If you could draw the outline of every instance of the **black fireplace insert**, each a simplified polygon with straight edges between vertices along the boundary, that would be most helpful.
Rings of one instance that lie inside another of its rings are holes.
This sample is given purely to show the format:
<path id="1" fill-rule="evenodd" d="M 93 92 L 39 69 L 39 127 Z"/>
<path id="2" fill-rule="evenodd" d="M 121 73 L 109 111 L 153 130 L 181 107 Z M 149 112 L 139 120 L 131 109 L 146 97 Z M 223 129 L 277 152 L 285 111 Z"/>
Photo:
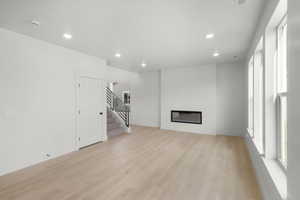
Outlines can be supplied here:
<path id="1" fill-rule="evenodd" d="M 171 122 L 183 123 L 198 124 L 202 124 L 202 112 L 198 111 L 188 111 L 176 110 L 172 110 L 171 113 Z"/>

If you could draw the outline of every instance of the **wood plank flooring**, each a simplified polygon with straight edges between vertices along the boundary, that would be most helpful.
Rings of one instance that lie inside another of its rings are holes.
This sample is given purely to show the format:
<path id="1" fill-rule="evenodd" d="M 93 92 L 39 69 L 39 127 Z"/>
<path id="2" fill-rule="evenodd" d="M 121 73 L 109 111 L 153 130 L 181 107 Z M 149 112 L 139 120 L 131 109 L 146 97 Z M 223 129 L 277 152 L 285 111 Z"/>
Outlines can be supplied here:
<path id="1" fill-rule="evenodd" d="M 238 137 L 210 136 L 159 130 L 154 128 L 138 127 L 133 127 L 133 133 L 116 137 L 104 143 L 97 144 L 76 152 L 0 177 L 0 200 L 7 200 L 114 200 L 261 200 L 261 196 L 243 139 Z"/>

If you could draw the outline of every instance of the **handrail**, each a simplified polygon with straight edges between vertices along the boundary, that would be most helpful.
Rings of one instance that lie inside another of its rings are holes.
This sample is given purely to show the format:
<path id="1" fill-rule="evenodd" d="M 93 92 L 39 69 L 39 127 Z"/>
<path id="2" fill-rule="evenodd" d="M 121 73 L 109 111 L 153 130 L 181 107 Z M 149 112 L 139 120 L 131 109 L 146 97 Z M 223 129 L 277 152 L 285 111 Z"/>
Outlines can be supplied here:
<path id="1" fill-rule="evenodd" d="M 106 88 L 106 93 L 107 103 L 110 109 L 116 112 L 124 122 L 127 127 L 129 127 L 129 118 L 130 108 L 127 104 L 126 106 L 121 99 L 107 87 Z"/>

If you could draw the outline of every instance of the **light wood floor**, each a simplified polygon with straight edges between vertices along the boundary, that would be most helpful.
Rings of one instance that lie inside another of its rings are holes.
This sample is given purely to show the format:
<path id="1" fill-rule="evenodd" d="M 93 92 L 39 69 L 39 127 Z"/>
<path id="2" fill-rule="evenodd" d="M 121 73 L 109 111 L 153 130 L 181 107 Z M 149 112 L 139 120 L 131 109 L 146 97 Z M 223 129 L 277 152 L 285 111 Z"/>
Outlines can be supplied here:
<path id="1" fill-rule="evenodd" d="M 213 136 L 207 136 L 175 132 L 143 127 L 134 127 L 132 135 L 124 135 L 113 138 L 108 142 L 97 144 L 87 148 L 5 176 L 0 177 L 0 200 L 7 200 L 18 199 L 33 200 L 133 200 L 261 200 L 260 194 L 246 148 L 242 139 L 237 137 Z"/>

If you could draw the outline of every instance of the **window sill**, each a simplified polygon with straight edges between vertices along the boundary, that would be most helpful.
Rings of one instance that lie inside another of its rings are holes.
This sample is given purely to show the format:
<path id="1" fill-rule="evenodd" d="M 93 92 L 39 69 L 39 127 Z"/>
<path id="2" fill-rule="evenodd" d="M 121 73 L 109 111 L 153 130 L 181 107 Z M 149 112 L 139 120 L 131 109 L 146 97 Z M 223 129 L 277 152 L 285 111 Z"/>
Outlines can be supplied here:
<path id="1" fill-rule="evenodd" d="M 285 171 L 282 168 L 278 162 L 278 161 L 265 158 L 262 157 L 262 159 L 276 187 L 282 198 L 283 199 L 287 199 L 287 179 Z"/>
<path id="2" fill-rule="evenodd" d="M 252 142 L 253 147 L 254 147 L 256 152 L 262 160 L 264 164 L 264 165 L 268 172 L 278 192 L 283 200 L 286 200 L 287 198 L 287 177 L 285 172 L 281 165 L 279 164 L 277 160 L 265 158 L 264 155 L 261 155 L 252 138 L 250 135 L 251 134 L 247 134 L 248 139 Z"/>

